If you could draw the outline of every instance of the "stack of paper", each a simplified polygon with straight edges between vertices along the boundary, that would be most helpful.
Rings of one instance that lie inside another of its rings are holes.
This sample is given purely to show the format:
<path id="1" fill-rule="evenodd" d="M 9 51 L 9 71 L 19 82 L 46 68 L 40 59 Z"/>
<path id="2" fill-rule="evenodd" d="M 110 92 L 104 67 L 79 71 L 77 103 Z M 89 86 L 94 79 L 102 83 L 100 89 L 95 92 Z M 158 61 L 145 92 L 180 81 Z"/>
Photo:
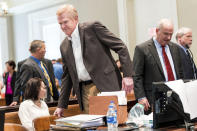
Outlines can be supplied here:
<path id="1" fill-rule="evenodd" d="M 96 95 L 99 96 L 117 96 L 118 98 L 118 105 L 127 105 L 127 100 L 125 91 L 115 91 L 111 92 L 102 92 Z"/>
<path id="2" fill-rule="evenodd" d="M 197 96 L 196 94 L 197 90 L 197 80 L 192 81 L 185 83 L 184 84 L 183 80 L 178 80 L 174 81 L 166 82 L 165 84 L 179 95 L 180 98 L 183 105 L 184 111 L 185 112 L 190 114 L 190 118 L 193 119 L 197 117 L 197 106 L 196 102 Z"/>
<path id="3" fill-rule="evenodd" d="M 83 114 L 79 114 L 81 115 L 70 116 L 72 117 L 61 118 L 56 120 L 56 125 L 59 126 L 75 127 L 80 128 L 84 128 L 88 127 L 99 126 L 104 125 L 104 120 L 102 119 L 106 116 L 102 115 L 93 115 Z"/>

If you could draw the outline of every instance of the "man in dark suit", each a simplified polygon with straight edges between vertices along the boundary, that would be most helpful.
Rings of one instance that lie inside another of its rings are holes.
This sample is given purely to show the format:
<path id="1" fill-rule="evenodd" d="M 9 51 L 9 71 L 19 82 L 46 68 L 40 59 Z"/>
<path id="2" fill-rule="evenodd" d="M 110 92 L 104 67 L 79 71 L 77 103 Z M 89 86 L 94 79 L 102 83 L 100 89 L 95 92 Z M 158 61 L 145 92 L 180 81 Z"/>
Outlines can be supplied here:
<path id="1" fill-rule="evenodd" d="M 193 60 L 193 56 L 190 50 L 188 49 L 191 47 L 192 43 L 192 31 L 191 29 L 186 27 L 183 27 L 179 29 L 176 34 L 176 40 L 177 40 L 179 47 L 180 45 L 180 50 L 183 68 L 184 79 L 196 79 L 197 77 L 197 71 L 196 66 Z"/>
<path id="2" fill-rule="evenodd" d="M 16 105 L 19 99 L 20 94 L 21 90 L 23 93 L 25 90 L 25 86 L 28 80 L 31 78 L 37 77 L 42 79 L 47 87 L 47 94 L 46 101 L 50 101 L 53 97 L 54 100 L 58 100 L 59 95 L 55 84 L 55 79 L 53 70 L 53 66 L 50 60 L 44 59 L 45 53 L 46 53 L 44 41 L 38 40 L 34 40 L 30 45 L 30 49 L 31 56 L 25 60 L 20 69 L 20 74 L 16 82 L 16 85 L 14 95 L 14 102 L 10 105 Z"/>
<path id="3" fill-rule="evenodd" d="M 150 111 L 152 103 L 152 82 L 169 81 L 175 80 L 178 79 L 183 78 L 183 74 L 181 64 L 180 54 L 178 45 L 171 42 L 170 42 L 173 32 L 173 25 L 171 21 L 167 19 L 162 19 L 159 23 L 156 29 L 156 36 L 149 40 L 141 44 L 136 46 L 134 56 L 133 62 L 134 64 L 134 77 L 133 75 L 134 83 L 134 91 L 136 98 L 141 105 L 142 103 L 145 107 L 145 111 Z"/>
<path id="4" fill-rule="evenodd" d="M 90 22 L 82 23 L 78 24 L 78 15 L 76 9 L 71 5 L 65 5 L 57 11 L 58 21 L 63 31 L 67 36 L 62 43 L 60 48 L 63 61 L 63 67 L 64 73 L 62 79 L 62 83 L 60 97 L 58 104 L 58 107 L 54 114 L 60 116 L 62 115 L 64 108 L 67 108 L 68 103 L 71 90 L 72 86 L 73 87 L 79 102 L 81 109 L 88 113 L 89 104 L 88 97 L 96 95 L 98 92 L 111 91 L 118 91 L 122 89 L 122 81 L 121 75 L 119 70 L 110 52 L 110 48 L 111 49 L 116 52 L 119 56 L 120 61 L 122 65 L 123 77 L 124 75 L 123 81 L 124 85 L 123 89 L 130 92 L 132 88 L 132 70 L 130 57 L 128 51 L 126 47 L 121 40 L 114 36 L 105 26 L 98 22 Z"/>
<path id="5" fill-rule="evenodd" d="M 24 64 L 27 59 L 25 59 L 23 60 L 18 62 L 17 67 L 17 71 L 20 72 L 20 69 L 23 64 Z"/>
<path id="6" fill-rule="evenodd" d="M 17 67 L 16 81 L 20 76 L 20 69 L 23 64 L 24 64 L 27 59 L 25 59 L 23 60 L 18 62 Z"/>

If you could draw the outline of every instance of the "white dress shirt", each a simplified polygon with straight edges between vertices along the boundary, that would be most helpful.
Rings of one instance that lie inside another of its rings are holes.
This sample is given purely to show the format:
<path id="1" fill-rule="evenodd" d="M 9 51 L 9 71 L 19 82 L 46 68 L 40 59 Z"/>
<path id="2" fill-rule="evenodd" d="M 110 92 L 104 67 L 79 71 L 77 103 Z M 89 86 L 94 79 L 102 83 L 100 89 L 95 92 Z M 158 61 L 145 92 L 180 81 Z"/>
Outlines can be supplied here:
<path id="1" fill-rule="evenodd" d="M 38 117 L 44 116 L 48 116 L 50 115 L 49 112 L 48 107 L 45 102 L 41 100 L 41 107 L 36 106 L 32 100 L 25 100 L 25 101 L 21 103 L 19 109 L 18 114 L 21 122 L 23 126 L 24 126 L 30 131 L 34 131 L 33 122 L 34 119 Z"/>
<path id="2" fill-rule="evenodd" d="M 167 72 L 165 65 L 165 64 L 162 52 L 162 48 L 161 43 L 160 45 L 154 36 L 153 40 L 156 47 L 157 52 L 159 56 L 159 57 L 162 67 L 166 81 L 168 81 L 168 77 Z M 176 74 L 174 66 L 174 64 L 171 54 L 170 50 L 168 45 L 165 46 L 165 51 L 169 60 L 172 70 L 175 80 L 177 80 Z"/>
<path id="3" fill-rule="evenodd" d="M 91 80 L 91 78 L 86 68 L 85 67 L 83 60 L 82 53 L 81 43 L 79 34 L 78 25 L 78 23 L 75 29 L 71 35 L 71 38 L 68 39 L 71 39 L 72 43 L 73 52 L 75 60 L 76 66 L 76 68 L 78 76 L 79 81 L 84 81 Z"/>

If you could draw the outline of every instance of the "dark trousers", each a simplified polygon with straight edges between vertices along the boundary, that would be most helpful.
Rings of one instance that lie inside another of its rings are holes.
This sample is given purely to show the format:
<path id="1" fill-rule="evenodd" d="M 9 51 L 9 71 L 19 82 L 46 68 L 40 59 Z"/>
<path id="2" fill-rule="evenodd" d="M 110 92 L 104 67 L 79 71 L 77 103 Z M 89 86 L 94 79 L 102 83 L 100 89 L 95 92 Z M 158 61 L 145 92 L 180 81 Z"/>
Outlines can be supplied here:
<path id="1" fill-rule="evenodd" d="M 6 106 L 7 104 L 7 106 L 11 104 L 13 100 L 13 94 L 5 94 Z"/>

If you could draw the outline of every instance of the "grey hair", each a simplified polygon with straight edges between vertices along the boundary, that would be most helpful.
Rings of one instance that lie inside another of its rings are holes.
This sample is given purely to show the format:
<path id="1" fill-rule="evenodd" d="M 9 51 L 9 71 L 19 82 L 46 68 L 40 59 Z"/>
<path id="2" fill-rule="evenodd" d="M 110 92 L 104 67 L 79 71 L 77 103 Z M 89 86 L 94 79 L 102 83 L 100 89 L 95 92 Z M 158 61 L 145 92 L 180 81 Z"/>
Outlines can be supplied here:
<path id="1" fill-rule="evenodd" d="M 34 40 L 30 43 L 30 47 L 29 50 L 31 53 L 35 53 L 38 48 L 41 48 L 43 43 L 46 43 L 44 41 L 40 40 Z"/>
<path id="2" fill-rule="evenodd" d="M 158 22 L 157 27 L 159 29 L 160 29 L 165 25 L 173 25 L 173 22 L 169 19 L 166 18 L 162 19 Z"/>
<path id="3" fill-rule="evenodd" d="M 189 28 L 187 27 L 183 27 L 179 29 L 176 33 L 176 39 L 178 42 L 178 38 L 181 37 L 187 33 L 193 31 Z"/>
<path id="4" fill-rule="evenodd" d="M 73 5 L 69 4 L 64 4 L 66 5 L 61 6 L 56 13 L 57 16 L 59 16 L 66 12 L 70 17 L 71 18 L 77 19 L 78 21 L 78 13 L 76 9 Z"/>

